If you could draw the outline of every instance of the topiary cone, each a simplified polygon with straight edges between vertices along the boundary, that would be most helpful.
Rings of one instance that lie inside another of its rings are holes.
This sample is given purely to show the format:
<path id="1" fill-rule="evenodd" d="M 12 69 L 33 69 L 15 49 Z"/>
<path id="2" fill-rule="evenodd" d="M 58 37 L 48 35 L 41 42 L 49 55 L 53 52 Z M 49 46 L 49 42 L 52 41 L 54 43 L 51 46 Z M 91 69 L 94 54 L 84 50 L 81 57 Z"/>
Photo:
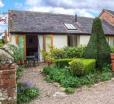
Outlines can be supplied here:
<path id="1" fill-rule="evenodd" d="M 84 56 L 86 58 L 91 58 L 96 59 L 96 65 L 98 66 L 95 66 L 99 69 L 102 69 L 104 63 L 105 64 L 110 64 L 111 60 L 110 59 L 110 51 L 111 53 L 110 48 L 108 42 L 106 40 L 104 32 L 102 26 L 101 20 L 99 18 L 95 18 L 93 21 L 92 32 L 89 42 L 85 51 Z"/>

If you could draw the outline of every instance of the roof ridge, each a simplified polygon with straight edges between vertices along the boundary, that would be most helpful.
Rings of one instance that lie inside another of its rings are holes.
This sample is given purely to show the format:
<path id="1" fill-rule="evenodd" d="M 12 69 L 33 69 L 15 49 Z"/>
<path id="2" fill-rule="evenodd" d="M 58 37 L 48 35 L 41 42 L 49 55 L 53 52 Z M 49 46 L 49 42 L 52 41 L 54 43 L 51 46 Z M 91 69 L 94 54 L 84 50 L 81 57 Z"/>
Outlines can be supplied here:
<path id="1" fill-rule="evenodd" d="M 112 14 L 113 15 L 114 15 L 114 11 L 109 9 L 103 9 L 103 10 Z"/>
<path id="2" fill-rule="evenodd" d="M 52 15 L 56 15 L 67 16 L 71 16 L 75 17 L 75 13 L 74 15 L 68 14 L 55 13 L 47 12 L 42 12 L 32 11 L 28 11 L 16 10 L 10 10 L 7 12 L 24 12 L 28 13 L 26 12 L 30 13 L 34 13 L 45 14 L 49 15 L 47 14 Z M 76 17 L 80 18 L 84 18 L 93 19 L 95 18 L 90 17 L 78 16 Z"/>
<path id="3" fill-rule="evenodd" d="M 109 11 L 113 11 L 114 12 L 113 10 L 108 9 L 104 9 L 102 10 Z"/>
<path id="4" fill-rule="evenodd" d="M 75 16 L 75 13 L 74 15 L 68 14 L 55 13 L 51 12 L 42 12 L 36 11 L 32 11 L 24 10 L 26 11 L 18 10 L 9 10 L 8 12 L 14 11 L 12 12 L 22 12 L 35 13 L 45 14 L 56 15 L 64 15 L 71 16 Z"/>

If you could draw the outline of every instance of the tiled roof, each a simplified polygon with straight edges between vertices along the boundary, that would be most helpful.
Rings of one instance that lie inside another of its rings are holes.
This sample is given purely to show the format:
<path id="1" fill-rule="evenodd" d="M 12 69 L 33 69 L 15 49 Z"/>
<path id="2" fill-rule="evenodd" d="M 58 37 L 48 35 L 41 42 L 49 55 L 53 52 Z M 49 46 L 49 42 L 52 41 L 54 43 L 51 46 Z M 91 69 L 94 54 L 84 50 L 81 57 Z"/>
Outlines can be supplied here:
<path id="1" fill-rule="evenodd" d="M 21 11 L 9 11 L 9 31 L 13 33 L 19 32 L 32 33 L 59 33 L 63 34 L 61 33 L 74 34 L 91 34 L 92 25 L 93 21 L 93 18 L 81 17 L 77 17 L 77 23 L 75 20 L 75 16 L 71 15 L 58 14 L 44 13 L 37 12 Z M 105 34 L 114 34 L 114 27 L 110 25 L 104 21 L 102 21 L 103 27 Z M 78 29 L 76 30 L 69 30 L 65 27 L 65 23 L 72 24 Z"/>
<path id="2" fill-rule="evenodd" d="M 114 15 L 114 11 L 105 9 L 103 10 L 106 11 L 112 14 L 113 15 Z"/>

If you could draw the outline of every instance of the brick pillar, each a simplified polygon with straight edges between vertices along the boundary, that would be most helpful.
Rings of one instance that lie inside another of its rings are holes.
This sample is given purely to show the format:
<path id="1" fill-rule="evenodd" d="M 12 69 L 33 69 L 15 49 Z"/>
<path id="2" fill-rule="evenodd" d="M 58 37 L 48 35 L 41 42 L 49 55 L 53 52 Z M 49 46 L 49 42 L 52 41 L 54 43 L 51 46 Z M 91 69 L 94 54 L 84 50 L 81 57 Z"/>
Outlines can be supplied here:
<path id="1" fill-rule="evenodd" d="M 16 65 L 14 64 L 8 65 L 10 64 L 3 64 L 5 65 L 0 65 L 0 104 L 16 104 Z"/>

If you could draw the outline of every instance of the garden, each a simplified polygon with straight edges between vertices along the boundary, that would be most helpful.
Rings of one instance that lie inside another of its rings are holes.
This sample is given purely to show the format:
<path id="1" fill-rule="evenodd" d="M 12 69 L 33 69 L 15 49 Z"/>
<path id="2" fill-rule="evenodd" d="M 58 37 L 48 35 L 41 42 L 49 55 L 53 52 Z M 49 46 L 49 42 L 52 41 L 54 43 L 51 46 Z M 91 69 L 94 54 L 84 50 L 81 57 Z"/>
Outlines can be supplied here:
<path id="1" fill-rule="evenodd" d="M 101 22 L 99 18 L 97 18 L 93 21 L 92 34 L 90 40 L 87 46 L 88 47 L 79 46 L 81 47 L 66 47 L 59 49 L 54 47 L 50 47 L 50 51 L 46 52 L 47 51 L 42 50 L 42 55 L 46 63 L 47 61 L 48 65 L 49 66 L 44 67 L 43 70 L 44 79 L 49 83 L 53 83 L 56 82 L 61 85 L 60 86 L 64 88 L 64 90 L 67 94 L 71 94 L 74 93 L 76 88 L 79 88 L 85 86 L 91 87 L 90 86 L 103 81 L 111 80 L 112 76 L 113 78 L 113 73 L 111 69 L 111 62 L 110 53 L 113 52 L 114 52 L 114 48 L 110 48 L 105 38 L 104 32 L 103 31 Z M 19 80 L 23 74 L 24 70 L 26 70 L 26 66 L 23 64 L 24 58 L 23 52 L 22 49 L 16 46 L 12 45 L 8 45 L 6 49 L 4 47 L 3 50 L 10 55 L 11 62 L 17 63 L 17 79 L 16 77 L 17 83 L 17 104 L 29 103 L 31 101 L 37 97 L 41 96 L 40 95 L 40 92 L 38 88 L 36 88 L 28 83 L 23 83 L 19 81 Z M 7 58 L 5 54 L 5 56 L 1 54 L 0 57 L 0 64 L 2 64 L 1 59 L 6 60 Z"/>
<path id="2" fill-rule="evenodd" d="M 17 76 L 16 74 L 17 78 L 17 104 L 19 104 L 28 103 L 34 99 L 39 96 L 39 90 L 40 89 L 36 88 L 30 84 L 26 82 L 22 83 L 23 82 L 18 81 L 21 77 L 23 75 L 23 71 L 27 69 L 24 68 L 24 66 L 18 66 L 17 71 Z"/>
<path id="3" fill-rule="evenodd" d="M 87 47 L 67 47 L 60 49 L 54 48 L 54 47 L 49 49 L 51 50 L 48 52 L 42 51 L 42 56 L 43 54 L 44 59 L 48 64 L 48 66 L 43 69 L 43 73 L 45 74 L 45 79 L 46 81 L 51 83 L 54 82 L 58 82 L 61 86 L 65 88 L 65 92 L 68 93 L 74 93 L 74 88 L 78 88 L 86 85 L 89 86 L 94 85 L 92 84 L 98 83 L 102 81 L 110 80 L 113 76 L 113 74 L 111 70 L 111 60 L 110 56 L 111 50 L 105 38 L 104 32 L 103 31 L 101 22 L 99 18 L 97 18 L 93 21 L 92 34 L 90 40 L 87 46 Z"/>
<path id="4" fill-rule="evenodd" d="M 17 63 L 18 66 L 17 67 L 16 77 L 17 83 L 17 104 L 19 104 L 28 103 L 34 99 L 39 96 L 39 89 L 34 87 L 35 86 L 33 86 L 26 82 L 23 83 L 19 81 L 19 80 L 23 74 L 23 71 L 26 70 L 26 66 L 22 63 L 24 61 L 24 58 L 23 51 L 21 51 L 22 49 L 17 47 L 13 45 L 9 45 L 8 47 L 10 51 L 7 52 L 13 57 L 13 61 L 16 63 Z M 20 61 L 21 63 L 19 63 Z"/>
<path id="5" fill-rule="evenodd" d="M 21 83 L 19 79 L 22 77 L 24 69 L 25 71 L 26 69 L 26 68 L 24 64 L 19 64 L 20 60 L 21 62 L 24 61 L 24 56 L 22 51 L 21 51 L 22 49 L 16 46 L 9 44 L 4 48 L 0 48 L 1 53 L 0 54 L 0 65 L 3 64 L 8 63 L 12 64 L 10 63 L 16 63 L 17 65 L 16 75 L 17 89 L 17 104 L 19 104 L 28 103 L 34 99 L 39 96 L 39 89 L 34 87 L 35 86 L 33 86 L 26 82 L 22 83 L 22 81 Z"/>

